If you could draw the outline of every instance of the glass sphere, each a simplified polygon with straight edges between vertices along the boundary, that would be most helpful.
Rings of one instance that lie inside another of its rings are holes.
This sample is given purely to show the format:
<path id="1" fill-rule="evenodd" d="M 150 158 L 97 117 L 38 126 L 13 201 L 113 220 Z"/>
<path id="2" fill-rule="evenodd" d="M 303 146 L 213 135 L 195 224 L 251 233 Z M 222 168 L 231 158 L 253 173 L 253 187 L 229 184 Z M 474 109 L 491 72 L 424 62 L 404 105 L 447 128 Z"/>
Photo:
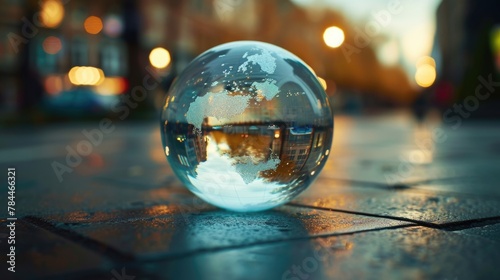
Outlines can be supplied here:
<path id="1" fill-rule="evenodd" d="M 191 191 L 202 199 L 221 208 L 237 211 L 257 211 L 271 208 L 289 201 L 309 186 L 322 169 L 328 157 L 333 135 L 333 117 L 326 94 L 312 69 L 296 56 L 281 48 L 267 43 L 252 41 L 238 41 L 217 46 L 196 57 L 176 79 L 170 89 L 164 104 L 161 117 L 162 140 L 167 158 L 174 172 Z"/>

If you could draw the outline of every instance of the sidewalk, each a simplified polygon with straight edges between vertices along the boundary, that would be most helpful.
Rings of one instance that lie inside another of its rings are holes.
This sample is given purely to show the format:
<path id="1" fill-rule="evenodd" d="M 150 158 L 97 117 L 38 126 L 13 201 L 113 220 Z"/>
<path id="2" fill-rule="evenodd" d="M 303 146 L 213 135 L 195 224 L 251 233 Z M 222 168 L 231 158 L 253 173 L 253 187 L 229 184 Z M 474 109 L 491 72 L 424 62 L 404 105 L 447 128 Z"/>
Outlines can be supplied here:
<path id="1" fill-rule="evenodd" d="M 185 189 L 173 174 L 166 161 L 160 140 L 159 125 L 155 122 L 116 123 L 114 132 L 104 134 L 101 142 L 92 146 L 89 155 L 81 157 L 81 162 L 72 157 L 74 167 L 68 165 L 66 147 L 76 150 L 86 138 L 83 132 L 99 128 L 99 124 L 58 125 L 1 131 L 0 160 L 4 183 L 8 167 L 16 167 L 15 274 L 8 271 L 8 220 L 0 218 L 0 279 L 214 279 L 490 279 L 500 277 L 500 169 L 500 130 L 497 123 L 465 121 L 458 129 L 427 130 L 417 127 L 408 116 L 400 114 L 365 118 L 336 117 L 334 141 L 328 162 L 318 179 L 308 190 L 290 203 L 270 211 L 246 214 L 223 211 L 202 202 Z M 1 217 L 7 217 L 7 186 L 1 196 Z M 59 167 L 59 179 L 54 169 L 55 161 Z"/>

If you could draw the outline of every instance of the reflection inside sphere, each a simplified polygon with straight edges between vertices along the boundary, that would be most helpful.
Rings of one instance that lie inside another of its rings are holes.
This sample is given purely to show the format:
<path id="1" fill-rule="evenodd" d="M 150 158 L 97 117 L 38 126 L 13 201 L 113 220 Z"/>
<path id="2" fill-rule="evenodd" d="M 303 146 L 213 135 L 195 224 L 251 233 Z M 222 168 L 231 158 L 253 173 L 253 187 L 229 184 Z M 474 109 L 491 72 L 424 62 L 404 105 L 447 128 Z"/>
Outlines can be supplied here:
<path id="1" fill-rule="evenodd" d="M 239 211 L 254 211 L 267 209 L 287 202 L 307 187 L 318 174 L 327 159 L 333 136 L 333 119 L 326 95 L 316 77 L 303 62 L 292 54 L 278 47 L 260 42 L 244 41 L 225 44 L 214 48 L 197 57 L 175 81 L 166 99 L 162 113 L 162 138 L 168 161 L 176 174 L 191 191 L 206 201 L 223 208 Z"/>

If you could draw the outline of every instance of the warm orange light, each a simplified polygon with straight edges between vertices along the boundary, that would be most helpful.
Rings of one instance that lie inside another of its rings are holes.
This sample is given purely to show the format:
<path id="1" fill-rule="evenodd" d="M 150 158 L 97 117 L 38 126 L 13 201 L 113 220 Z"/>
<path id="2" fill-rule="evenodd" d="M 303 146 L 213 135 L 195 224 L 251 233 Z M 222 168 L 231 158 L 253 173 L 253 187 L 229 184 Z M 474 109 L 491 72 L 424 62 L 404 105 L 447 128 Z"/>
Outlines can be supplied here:
<path id="1" fill-rule="evenodd" d="M 170 53 L 166 49 L 159 47 L 154 49 L 150 52 L 149 58 L 151 65 L 157 68 L 162 69 L 166 67 L 170 64 L 171 58 Z"/>
<path id="2" fill-rule="evenodd" d="M 43 26 L 50 28 L 54 28 L 58 26 L 62 21 L 64 17 L 64 8 L 60 0 L 46 0 L 42 2 L 41 7 L 40 19 Z"/>
<path id="3" fill-rule="evenodd" d="M 63 89 L 63 81 L 61 77 L 53 75 L 54 76 L 49 76 L 46 78 L 44 83 L 45 89 L 46 92 L 51 95 L 58 95 Z"/>
<path id="4" fill-rule="evenodd" d="M 418 85 L 425 88 L 429 87 L 435 82 L 436 76 L 436 70 L 434 66 L 427 64 L 425 64 L 417 68 L 417 71 L 415 75 L 415 80 Z"/>
<path id="5" fill-rule="evenodd" d="M 43 41 L 42 46 L 45 52 L 49 54 L 54 54 L 58 53 L 61 49 L 62 48 L 62 44 L 60 39 L 54 36 L 49 36 Z"/>
<path id="6" fill-rule="evenodd" d="M 102 20 L 98 17 L 94 16 L 90 16 L 85 20 L 84 25 L 84 27 L 86 31 L 90 34 L 97 34 L 103 29 L 103 25 Z"/>
<path id="7" fill-rule="evenodd" d="M 101 69 L 93 67 L 80 67 L 76 66 L 71 69 L 68 74 L 71 83 L 75 85 L 98 85 L 103 82 L 105 77 L 103 72 Z"/>
<path id="8" fill-rule="evenodd" d="M 334 26 L 331 26 L 326 29 L 323 34 L 323 38 L 325 42 L 326 45 L 332 48 L 336 48 L 340 46 L 344 41 L 345 40 L 345 36 L 343 30 L 338 27 Z"/>
<path id="9" fill-rule="evenodd" d="M 124 79 L 125 78 L 117 77 L 106 77 L 101 84 L 97 85 L 95 88 L 96 93 L 103 95 L 114 95 L 124 93 L 127 87 L 127 84 Z"/>

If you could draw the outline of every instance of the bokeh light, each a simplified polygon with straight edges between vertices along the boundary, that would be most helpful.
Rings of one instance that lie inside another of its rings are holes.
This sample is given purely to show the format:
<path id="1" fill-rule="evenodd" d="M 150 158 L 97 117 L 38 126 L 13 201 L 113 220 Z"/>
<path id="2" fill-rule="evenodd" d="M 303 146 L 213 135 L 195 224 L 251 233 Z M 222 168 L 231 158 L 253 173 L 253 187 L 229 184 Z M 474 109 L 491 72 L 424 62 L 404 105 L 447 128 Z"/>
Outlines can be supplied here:
<path id="1" fill-rule="evenodd" d="M 428 64 L 424 64 L 417 68 L 417 70 L 415 76 L 415 80 L 418 85 L 425 88 L 430 87 L 434 82 L 436 78 L 436 70 L 433 66 Z"/>
<path id="2" fill-rule="evenodd" d="M 105 77 L 103 72 L 100 68 L 81 66 L 75 66 L 69 71 L 68 76 L 72 84 L 77 85 L 98 85 L 103 82 Z"/>
<path id="3" fill-rule="evenodd" d="M 157 68 L 162 69 L 166 67 L 170 64 L 171 58 L 170 53 L 166 49 L 159 47 L 154 49 L 150 52 L 149 58 L 151 65 Z"/>
<path id="4" fill-rule="evenodd" d="M 496 26 L 492 31 L 492 49 L 496 52 L 500 52 L 500 26 Z"/>
<path id="5" fill-rule="evenodd" d="M 326 45 L 332 48 L 336 48 L 340 46 L 344 41 L 345 37 L 343 30 L 338 27 L 334 26 L 331 26 L 326 29 L 323 34 L 323 38 L 325 42 Z"/>
<path id="6" fill-rule="evenodd" d="M 118 16 L 114 15 L 110 15 L 105 18 L 104 23 L 104 33 L 109 36 L 112 37 L 117 37 L 122 34 L 123 28 L 123 23 L 121 19 Z"/>
<path id="7" fill-rule="evenodd" d="M 491 41 L 491 45 L 493 52 L 494 57 L 495 55 L 495 61 L 497 69 L 500 70 L 500 26 L 496 26 L 492 31 L 491 36 L 492 37 Z"/>
<path id="8" fill-rule="evenodd" d="M 85 20 L 84 25 L 84 27 L 87 33 L 88 32 L 90 34 L 97 34 L 103 29 L 103 25 L 102 20 L 98 17 L 94 16 L 90 16 Z"/>
<path id="9" fill-rule="evenodd" d="M 62 45 L 61 41 L 58 37 L 52 36 L 46 37 L 42 44 L 42 47 L 45 52 L 49 54 L 56 54 L 62 49 Z"/>
<path id="10" fill-rule="evenodd" d="M 44 27 L 50 28 L 54 28 L 58 26 L 62 21 L 64 17 L 65 12 L 64 11 L 64 7 L 61 2 L 62 1 L 56 0 L 46 0 L 42 2 L 41 7 L 40 20 Z"/>
<path id="11" fill-rule="evenodd" d="M 63 81 L 61 77 L 56 75 L 51 75 L 46 78 L 44 83 L 45 89 L 46 92 L 51 95 L 56 95 L 60 94 L 63 89 Z"/>
<path id="12" fill-rule="evenodd" d="M 124 93 L 127 89 L 128 85 L 125 79 L 121 77 L 106 77 L 101 84 L 97 85 L 95 88 L 96 93 L 97 93 L 101 95 L 113 95 L 120 94 Z"/>

